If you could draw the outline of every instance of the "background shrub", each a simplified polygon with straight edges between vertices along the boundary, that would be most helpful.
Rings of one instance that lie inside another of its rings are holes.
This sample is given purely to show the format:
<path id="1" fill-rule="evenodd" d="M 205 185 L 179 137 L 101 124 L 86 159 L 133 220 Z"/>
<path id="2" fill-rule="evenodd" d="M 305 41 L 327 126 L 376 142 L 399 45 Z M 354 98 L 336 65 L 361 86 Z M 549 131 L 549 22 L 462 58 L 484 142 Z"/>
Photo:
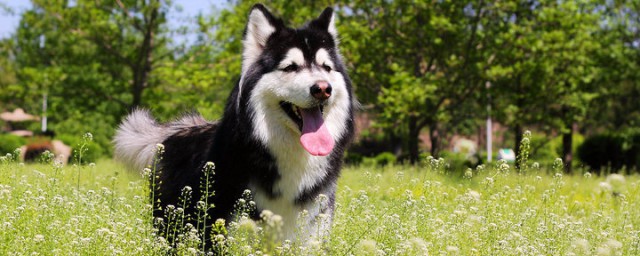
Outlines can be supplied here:
<path id="1" fill-rule="evenodd" d="M 551 166 L 554 160 L 554 159 L 562 157 L 562 138 L 561 134 L 550 139 L 549 136 L 542 133 L 532 133 L 531 142 L 531 147 L 532 151 L 530 159 L 531 162 L 537 162 L 545 166 Z M 573 136 L 572 151 L 576 154 L 585 140 L 584 136 L 578 133 L 574 133 Z M 576 157 L 573 161 L 573 167 L 579 167 L 584 164 Z"/>
<path id="2" fill-rule="evenodd" d="M 397 158 L 396 157 L 393 153 L 389 152 L 384 152 L 372 157 L 366 157 L 362 158 L 362 164 L 368 166 L 385 166 L 391 164 L 393 164 L 397 162 Z"/>
<path id="3" fill-rule="evenodd" d="M 93 139 L 92 143 L 99 145 L 101 149 L 100 154 L 102 156 L 111 156 L 113 148 L 111 140 L 120 120 L 110 116 L 100 115 L 96 113 L 88 113 L 75 111 L 63 120 L 59 120 L 55 123 L 51 124 L 51 129 L 57 133 L 56 138 L 62 138 L 74 142 L 82 140 L 82 135 L 87 132 L 91 132 L 93 135 Z M 73 147 L 76 144 L 67 144 Z M 101 120 L 99 121 L 86 121 L 88 120 Z"/>
<path id="4" fill-rule="evenodd" d="M 358 165 L 362 162 L 364 157 L 362 154 L 356 152 L 350 151 L 346 151 L 344 159 L 345 163 L 353 165 Z"/>
<path id="5" fill-rule="evenodd" d="M 463 175 L 467 168 L 474 167 L 480 162 L 479 155 L 476 155 L 469 157 L 464 153 L 458 153 L 450 151 L 442 151 L 441 157 L 445 159 L 447 165 L 445 165 L 447 172 L 453 173 L 459 175 Z"/>
<path id="6" fill-rule="evenodd" d="M 79 156 L 79 152 L 84 142 L 86 150 L 82 154 L 81 164 L 87 164 L 92 162 L 96 162 L 98 159 L 104 155 L 103 149 L 100 145 L 95 142 L 91 140 L 85 140 L 80 136 L 72 136 L 63 134 L 56 137 L 56 139 L 60 140 L 72 148 L 72 153 L 69 159 L 69 163 L 76 163 Z"/>
<path id="7" fill-rule="evenodd" d="M 640 132 L 631 132 L 612 134 L 608 133 L 595 135 L 586 139 L 577 152 L 578 158 L 589 167 L 597 171 L 602 171 L 603 168 L 610 168 L 615 171 L 625 168 L 637 170 L 640 165 Z"/>
<path id="8" fill-rule="evenodd" d="M 1 155 L 5 155 L 7 153 L 13 153 L 15 149 L 20 147 L 26 144 L 26 139 L 22 137 L 11 134 L 0 134 L 0 153 Z"/>
<path id="9" fill-rule="evenodd" d="M 376 163 L 381 166 L 385 166 L 387 165 L 396 163 L 397 159 L 395 155 L 393 153 L 389 152 L 384 152 L 375 156 Z"/>

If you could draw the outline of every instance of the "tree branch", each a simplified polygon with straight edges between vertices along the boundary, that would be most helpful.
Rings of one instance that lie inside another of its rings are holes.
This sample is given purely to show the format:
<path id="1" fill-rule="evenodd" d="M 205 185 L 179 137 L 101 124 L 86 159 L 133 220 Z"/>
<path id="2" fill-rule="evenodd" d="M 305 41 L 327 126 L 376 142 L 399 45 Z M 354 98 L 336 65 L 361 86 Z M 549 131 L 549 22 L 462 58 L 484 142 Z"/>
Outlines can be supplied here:
<path id="1" fill-rule="evenodd" d="M 77 33 L 81 36 L 85 37 L 93 42 L 98 46 L 103 49 L 123 63 L 128 66 L 133 66 L 133 63 L 119 52 L 114 49 L 111 45 L 106 43 L 109 40 L 105 40 L 101 38 L 99 38 L 95 36 L 89 35 L 85 32 L 79 29 L 74 29 L 70 31 Z"/>
<path id="2" fill-rule="evenodd" d="M 121 13 L 125 16 L 130 20 L 133 27 L 140 32 L 144 33 L 144 30 L 138 20 L 131 16 L 131 15 L 120 0 L 116 0 L 117 5 L 120 7 Z"/>

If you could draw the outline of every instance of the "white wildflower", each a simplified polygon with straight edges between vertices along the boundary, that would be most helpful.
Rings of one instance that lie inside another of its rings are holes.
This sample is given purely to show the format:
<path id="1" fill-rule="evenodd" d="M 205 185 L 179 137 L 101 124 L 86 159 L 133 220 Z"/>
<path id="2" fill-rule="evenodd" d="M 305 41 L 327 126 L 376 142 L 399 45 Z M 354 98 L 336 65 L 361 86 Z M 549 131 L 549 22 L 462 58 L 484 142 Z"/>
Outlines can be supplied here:
<path id="1" fill-rule="evenodd" d="M 473 176 L 473 172 L 471 168 L 467 168 L 467 169 L 464 174 L 464 178 L 469 179 L 471 179 Z"/>
<path id="2" fill-rule="evenodd" d="M 251 219 L 244 217 L 242 218 L 241 218 L 238 224 L 238 230 L 242 232 L 242 233 L 255 234 L 258 232 L 258 227 L 256 223 L 256 222 Z"/>
<path id="3" fill-rule="evenodd" d="M 459 253 L 459 248 L 455 246 L 447 246 L 446 248 L 447 252 L 448 252 L 455 255 Z"/>
<path id="4" fill-rule="evenodd" d="M 143 178 L 144 177 L 150 177 L 152 173 L 152 170 L 149 168 L 144 168 L 142 171 Z"/>
<path id="5" fill-rule="evenodd" d="M 375 241 L 371 240 L 361 240 L 358 245 L 357 247 L 359 252 L 361 252 L 362 255 L 376 255 L 377 253 L 377 245 Z"/>
<path id="6" fill-rule="evenodd" d="M 467 193 L 468 197 L 476 201 L 479 201 L 481 196 L 482 195 L 478 192 L 473 190 L 469 190 Z"/>
<path id="7" fill-rule="evenodd" d="M 572 242 L 571 246 L 575 251 L 573 252 L 578 253 L 588 253 L 590 249 L 589 243 L 588 240 L 580 238 L 581 239 L 577 239 Z"/>
<path id="8" fill-rule="evenodd" d="M 618 249 L 622 248 L 623 244 L 622 243 L 618 241 L 613 239 L 609 239 L 605 244 L 608 248 L 617 249 Z"/>
<path id="9" fill-rule="evenodd" d="M 611 249 L 607 247 L 599 247 L 595 250 L 595 254 L 593 255 L 603 256 L 607 256 L 611 255 Z"/>
<path id="10" fill-rule="evenodd" d="M 531 168 L 534 169 L 540 169 L 540 164 L 538 162 L 534 162 L 533 164 L 532 162 Z"/>
<path id="11" fill-rule="evenodd" d="M 604 192 L 608 192 L 612 191 L 612 187 L 610 183 L 606 182 L 600 182 L 599 185 L 600 191 Z"/>
<path id="12" fill-rule="evenodd" d="M 624 188 L 626 181 L 624 176 L 619 174 L 611 174 L 606 178 L 606 182 L 610 184 L 614 192 L 621 192 Z"/>
<path id="13" fill-rule="evenodd" d="M 273 216 L 273 212 L 272 212 L 269 210 L 263 210 L 260 215 L 260 216 L 263 220 L 267 220 L 271 218 Z"/>
<path id="14" fill-rule="evenodd" d="M 34 240 L 34 242 L 43 242 L 44 240 L 44 236 L 40 234 L 36 234 L 38 235 L 35 235 Z"/>
<path id="15" fill-rule="evenodd" d="M 157 144 L 156 145 L 156 154 L 163 154 L 165 150 L 165 146 L 163 144 L 159 143 Z"/>

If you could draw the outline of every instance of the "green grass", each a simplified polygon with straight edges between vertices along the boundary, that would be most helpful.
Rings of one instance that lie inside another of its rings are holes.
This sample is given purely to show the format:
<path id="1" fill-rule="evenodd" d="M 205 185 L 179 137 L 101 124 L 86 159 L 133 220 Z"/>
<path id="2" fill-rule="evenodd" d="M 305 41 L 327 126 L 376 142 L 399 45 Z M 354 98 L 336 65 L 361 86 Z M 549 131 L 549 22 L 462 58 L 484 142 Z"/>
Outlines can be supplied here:
<path id="1" fill-rule="evenodd" d="M 226 250 L 233 255 L 261 254 L 280 255 L 438 255 L 636 255 L 640 254 L 640 192 L 638 176 L 561 175 L 551 171 L 529 169 L 526 174 L 519 174 L 510 166 L 489 166 L 460 175 L 445 172 L 438 162 L 423 166 L 347 167 L 340 178 L 332 234 L 328 241 L 315 241 L 302 245 L 296 242 L 272 243 L 270 230 L 277 229 L 277 222 L 271 217 L 266 225 L 246 220 L 231 225 L 229 236 L 216 238 L 226 245 Z M 0 164 L 0 255 L 113 255 L 145 255 L 162 254 L 168 245 L 153 235 L 147 185 L 139 174 L 128 172 L 121 166 L 109 160 L 86 166 L 25 165 L 5 161 Z M 177 254 L 196 254 L 198 250 L 197 239 L 186 236 Z"/>

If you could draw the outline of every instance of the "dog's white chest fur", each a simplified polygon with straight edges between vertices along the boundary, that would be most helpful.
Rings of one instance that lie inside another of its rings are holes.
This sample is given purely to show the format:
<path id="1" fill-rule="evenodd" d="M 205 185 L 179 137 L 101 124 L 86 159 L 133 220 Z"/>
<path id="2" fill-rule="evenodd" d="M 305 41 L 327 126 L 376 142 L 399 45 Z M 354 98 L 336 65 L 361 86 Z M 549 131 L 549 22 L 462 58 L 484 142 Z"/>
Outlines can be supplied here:
<path id="1" fill-rule="evenodd" d="M 299 237 L 299 234 L 311 235 L 324 234 L 328 229 L 331 217 L 331 213 L 325 210 L 326 206 L 319 206 L 313 201 L 303 204 L 296 203 L 296 198 L 305 191 L 311 189 L 328 175 L 331 156 L 313 156 L 301 146 L 298 128 L 283 111 L 275 98 L 274 91 L 280 90 L 274 74 L 266 74 L 259 82 L 257 87 L 253 91 L 249 101 L 250 106 L 253 111 L 252 115 L 253 135 L 256 139 L 266 145 L 275 160 L 280 177 L 275 182 L 272 187 L 274 191 L 262 191 L 255 185 L 251 188 L 254 193 L 254 199 L 259 209 L 268 210 L 281 216 L 284 222 L 283 230 L 286 238 Z M 334 85 L 334 92 L 324 109 L 324 122 L 335 142 L 339 141 L 346 129 L 345 125 L 349 115 L 349 105 L 348 94 L 342 76 L 338 75 L 328 80 Z M 287 92 L 292 98 L 308 96 L 308 89 L 298 89 L 294 88 Z M 323 184 L 323 189 L 319 193 L 327 195 L 333 195 L 336 184 Z M 298 215 L 306 209 L 308 216 L 305 220 L 299 220 Z M 301 233 L 295 234 L 297 224 L 301 224 L 305 230 Z M 322 223 L 315 222 L 318 216 L 326 217 Z M 275 198 L 269 198 L 270 194 L 280 195 Z M 319 228 L 318 232 L 314 232 L 314 228 Z"/>
<path id="2" fill-rule="evenodd" d="M 303 204 L 297 204 L 296 200 L 299 195 L 305 191 L 312 188 L 327 175 L 328 162 L 329 156 L 313 156 L 303 150 L 298 141 L 294 141 L 295 136 L 287 135 L 280 139 L 272 141 L 269 145 L 269 148 L 275 158 L 280 177 L 275 182 L 273 186 L 273 191 L 265 191 L 253 185 L 254 199 L 258 208 L 262 210 L 268 210 L 282 217 L 283 223 L 283 234 L 285 238 L 291 238 L 296 237 L 302 234 L 309 234 L 310 229 L 315 224 L 314 219 L 327 207 L 316 202 L 316 200 Z M 300 218 L 300 212 L 306 211 L 306 218 Z M 279 196 L 270 199 L 269 194 L 274 194 Z M 302 232 L 296 232 L 296 228 L 303 228 Z M 328 187 L 333 188 L 335 184 L 332 184 Z M 322 230 L 328 227 L 321 227 Z"/>

